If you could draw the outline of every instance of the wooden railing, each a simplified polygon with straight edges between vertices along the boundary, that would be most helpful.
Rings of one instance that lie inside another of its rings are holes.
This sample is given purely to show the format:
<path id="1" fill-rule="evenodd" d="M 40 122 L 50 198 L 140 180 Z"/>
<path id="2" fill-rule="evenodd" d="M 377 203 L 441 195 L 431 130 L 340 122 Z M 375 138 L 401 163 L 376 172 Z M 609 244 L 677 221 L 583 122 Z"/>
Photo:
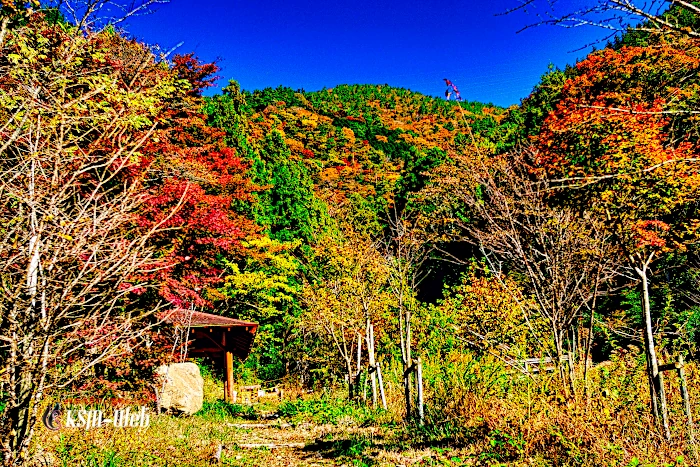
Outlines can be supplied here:
<path id="1" fill-rule="evenodd" d="M 552 357 L 543 357 L 539 358 L 530 358 L 518 360 L 514 362 L 527 373 L 538 373 L 544 371 L 554 371 L 556 368 L 555 359 Z M 570 356 L 567 355 L 560 358 L 560 362 L 565 362 L 568 364 L 570 361 Z"/>

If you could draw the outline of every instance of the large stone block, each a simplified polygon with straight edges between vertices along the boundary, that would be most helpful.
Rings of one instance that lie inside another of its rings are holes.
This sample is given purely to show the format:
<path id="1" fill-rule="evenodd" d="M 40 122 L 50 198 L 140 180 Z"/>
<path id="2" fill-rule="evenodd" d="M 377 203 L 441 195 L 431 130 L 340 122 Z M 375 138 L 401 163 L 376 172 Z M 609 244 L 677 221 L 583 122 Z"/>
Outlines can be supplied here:
<path id="1" fill-rule="evenodd" d="M 160 378 L 160 388 L 159 392 L 161 409 L 174 413 L 180 413 L 190 415 L 194 414 L 202 408 L 203 402 L 203 380 L 198 367 L 195 363 L 185 362 L 187 363 L 176 363 L 168 365 L 163 365 L 156 371 Z"/>

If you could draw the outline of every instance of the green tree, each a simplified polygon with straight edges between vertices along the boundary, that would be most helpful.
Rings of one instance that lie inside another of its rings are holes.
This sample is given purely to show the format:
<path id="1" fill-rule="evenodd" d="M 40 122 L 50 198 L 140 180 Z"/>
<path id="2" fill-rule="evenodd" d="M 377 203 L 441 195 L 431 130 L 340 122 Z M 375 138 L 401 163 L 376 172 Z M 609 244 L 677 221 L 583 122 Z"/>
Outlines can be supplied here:
<path id="1" fill-rule="evenodd" d="M 225 285 L 219 290 L 228 309 L 229 314 L 241 319 L 249 319 L 259 323 L 253 350 L 244 366 L 254 370 L 262 380 L 273 380 L 287 375 L 291 367 L 299 358 L 298 353 L 300 343 L 298 333 L 301 310 L 300 300 L 302 291 L 299 262 L 293 255 L 293 251 L 298 247 L 299 242 L 283 243 L 264 236 L 243 242 L 243 246 L 248 252 L 244 261 L 240 263 L 224 261 L 227 267 Z"/>
<path id="2" fill-rule="evenodd" d="M 283 136 L 279 131 L 274 130 L 266 136 L 259 153 L 254 161 L 251 174 L 255 182 L 268 188 L 258 194 L 258 201 L 256 220 L 269 231 L 271 237 L 280 241 L 290 241 L 300 239 L 310 244 L 326 222 L 324 213 L 325 209 L 323 203 L 316 198 L 313 183 L 308 170 L 303 161 L 293 158 Z"/>
<path id="3" fill-rule="evenodd" d="M 225 142 L 227 146 L 235 149 L 239 157 L 250 157 L 251 150 L 247 141 L 249 130 L 247 111 L 247 106 L 245 95 L 240 91 L 240 86 L 235 80 L 231 80 L 227 86 L 222 89 L 222 94 L 211 97 L 206 100 L 203 110 L 208 115 L 208 123 L 212 126 L 224 130 L 226 134 Z"/>

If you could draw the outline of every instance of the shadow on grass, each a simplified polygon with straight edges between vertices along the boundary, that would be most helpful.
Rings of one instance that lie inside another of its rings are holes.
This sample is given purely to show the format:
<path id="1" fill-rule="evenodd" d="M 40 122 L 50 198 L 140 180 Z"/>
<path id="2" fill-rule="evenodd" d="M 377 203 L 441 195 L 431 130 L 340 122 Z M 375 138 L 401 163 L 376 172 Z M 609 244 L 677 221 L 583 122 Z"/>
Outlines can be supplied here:
<path id="1" fill-rule="evenodd" d="M 374 448 L 382 446 L 367 439 L 359 438 L 354 439 L 330 440 L 318 440 L 312 444 L 307 445 L 303 450 L 308 453 L 313 453 L 324 458 L 357 457 L 362 455 L 366 449 L 372 447 Z"/>
<path id="2" fill-rule="evenodd" d="M 415 426 L 407 428 L 403 431 L 387 438 L 375 435 L 371 438 L 361 437 L 351 437 L 343 439 L 324 440 L 320 439 L 302 449 L 309 458 L 336 459 L 346 461 L 352 461 L 352 465 L 361 466 L 371 466 L 377 464 L 380 453 L 401 453 L 409 451 L 431 450 L 436 459 L 440 459 L 454 450 L 473 444 L 485 444 L 489 447 L 477 456 L 482 461 L 492 461 L 496 462 L 511 461 L 518 458 L 518 452 L 512 447 L 512 441 L 501 434 L 488 429 L 484 423 L 465 430 L 461 428 L 458 436 L 456 427 L 444 426 Z M 463 465 L 459 462 L 453 465 Z"/>
<path id="3" fill-rule="evenodd" d="M 207 418 L 222 419 L 227 417 L 238 418 L 249 420 L 258 420 L 259 416 L 258 415 L 252 406 L 245 406 L 238 404 L 233 404 L 219 400 L 212 402 L 204 402 L 201 410 L 196 413 L 196 416 Z"/>

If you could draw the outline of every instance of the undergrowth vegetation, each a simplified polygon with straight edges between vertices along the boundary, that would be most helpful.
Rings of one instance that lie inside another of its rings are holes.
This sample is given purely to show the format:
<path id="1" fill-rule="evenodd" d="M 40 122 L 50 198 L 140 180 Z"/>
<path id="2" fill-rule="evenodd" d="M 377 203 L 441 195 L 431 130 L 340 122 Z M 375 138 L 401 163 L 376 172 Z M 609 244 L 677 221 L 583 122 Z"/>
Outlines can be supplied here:
<path id="1" fill-rule="evenodd" d="M 223 465 L 288 465 L 290 459 L 302 466 L 321 460 L 338 465 L 397 465 L 408 461 L 432 466 L 513 465 L 548 466 L 692 466 L 698 462 L 688 438 L 677 378 L 668 378 L 673 440 L 665 442 L 649 413 L 643 356 L 631 351 L 619 353 L 591 370 L 588 389 L 578 385 L 574 396 L 567 399 L 554 371 L 529 376 L 513 370 L 496 358 L 462 356 L 451 361 L 426 365 L 426 379 L 430 381 L 424 424 L 407 423 L 393 411 L 374 410 L 361 403 L 349 402 L 340 388 L 310 395 L 289 387 L 290 398 L 275 402 L 266 401 L 252 405 L 231 404 L 221 401 L 220 382 L 208 375 L 203 409 L 192 417 L 154 416 L 148 428 L 131 431 L 113 429 L 75 430 L 53 433 L 42 428 L 35 447 L 39 459 L 52 459 L 57 466 L 131 466 L 199 465 L 209 462 L 221 444 Z M 401 405 L 401 381 L 387 381 L 389 405 Z M 700 383 L 695 365 L 687 366 L 692 385 Z M 239 446 L 257 442 L 276 447 L 251 449 Z M 290 442 L 298 447 L 292 450 L 284 446 Z"/>

